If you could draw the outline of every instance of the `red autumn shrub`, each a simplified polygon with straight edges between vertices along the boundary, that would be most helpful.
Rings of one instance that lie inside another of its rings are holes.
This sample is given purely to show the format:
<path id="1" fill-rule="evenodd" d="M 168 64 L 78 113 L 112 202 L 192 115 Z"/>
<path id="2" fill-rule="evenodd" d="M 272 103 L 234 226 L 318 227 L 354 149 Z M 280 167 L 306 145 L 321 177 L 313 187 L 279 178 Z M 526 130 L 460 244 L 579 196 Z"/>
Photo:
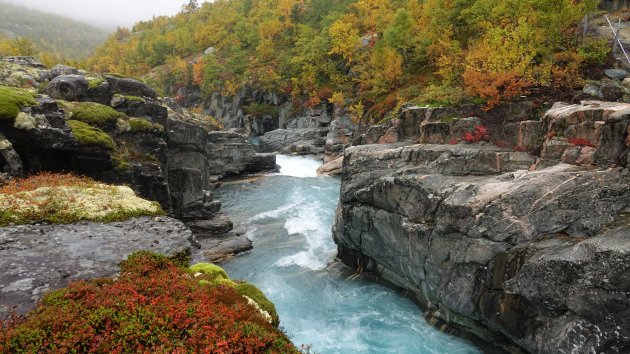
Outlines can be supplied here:
<path id="1" fill-rule="evenodd" d="M 467 142 L 468 143 L 474 143 L 482 141 L 488 141 L 489 137 L 488 131 L 486 127 L 482 125 L 478 125 L 474 127 L 474 131 L 473 133 L 469 132 L 466 132 L 463 137 L 463 140 Z"/>
<path id="2" fill-rule="evenodd" d="M 519 152 L 523 152 L 528 151 L 527 147 L 521 146 L 516 146 L 512 149 L 515 151 Z"/>
<path id="3" fill-rule="evenodd" d="M 589 140 L 581 138 L 569 138 L 568 141 L 571 144 L 577 146 L 581 146 L 594 147 L 594 144 L 589 141 Z"/>
<path id="4" fill-rule="evenodd" d="M 454 138 L 452 138 L 449 142 L 450 145 L 454 145 L 458 144 L 458 140 Z"/>
<path id="5" fill-rule="evenodd" d="M 27 352 L 50 353 L 85 352 L 116 353 L 128 352 L 217 353 L 262 353 L 271 352 L 296 353 L 297 350 L 283 333 L 264 319 L 259 312 L 231 287 L 223 285 L 213 286 L 203 285 L 183 268 L 177 267 L 171 259 L 148 252 L 138 252 L 123 263 L 121 275 L 117 280 L 103 279 L 76 282 L 66 288 L 47 294 L 42 300 L 39 307 L 20 322 L 0 324 L 0 353 Z"/>

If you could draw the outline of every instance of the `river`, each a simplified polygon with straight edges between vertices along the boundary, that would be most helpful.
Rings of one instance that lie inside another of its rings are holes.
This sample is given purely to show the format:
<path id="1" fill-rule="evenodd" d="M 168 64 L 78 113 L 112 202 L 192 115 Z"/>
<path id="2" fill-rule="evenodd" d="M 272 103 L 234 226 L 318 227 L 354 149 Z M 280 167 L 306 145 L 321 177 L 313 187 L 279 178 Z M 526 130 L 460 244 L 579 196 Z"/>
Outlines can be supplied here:
<path id="1" fill-rule="evenodd" d="M 333 353 L 481 353 L 478 349 L 465 340 L 444 334 L 426 323 L 419 308 L 399 292 L 356 275 L 352 270 L 335 260 L 336 247 L 332 239 L 331 230 L 335 209 L 338 202 L 340 182 L 337 178 L 325 176 L 317 177 L 315 171 L 321 162 L 309 157 L 293 157 L 279 155 L 277 162 L 281 167 L 280 172 L 249 181 L 226 184 L 217 191 L 217 196 L 223 203 L 223 209 L 237 226 L 243 227 L 254 242 L 254 249 L 222 265 L 232 278 L 246 280 L 255 284 L 275 303 L 283 328 L 297 346 L 312 345 L 312 352 L 324 354 Z"/>

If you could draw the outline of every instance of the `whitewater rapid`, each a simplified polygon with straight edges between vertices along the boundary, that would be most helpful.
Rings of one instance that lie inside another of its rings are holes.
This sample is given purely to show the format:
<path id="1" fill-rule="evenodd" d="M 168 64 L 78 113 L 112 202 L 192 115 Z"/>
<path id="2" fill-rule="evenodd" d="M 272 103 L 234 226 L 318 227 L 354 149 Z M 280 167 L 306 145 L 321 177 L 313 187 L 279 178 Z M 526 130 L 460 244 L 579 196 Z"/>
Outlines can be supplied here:
<path id="1" fill-rule="evenodd" d="M 250 281 L 262 289 L 276 306 L 281 319 L 281 325 L 297 346 L 312 345 L 312 352 L 323 353 L 480 353 L 478 349 L 464 340 L 444 334 L 426 323 L 419 308 L 398 292 L 379 284 L 364 280 L 343 264 L 335 261 L 336 247 L 332 239 L 331 229 L 339 194 L 340 181 L 334 177 L 317 176 L 315 170 L 322 164 L 314 157 L 297 157 L 278 155 L 277 162 L 281 167 L 279 173 L 240 183 L 229 183 L 217 191 L 218 197 L 223 203 L 223 208 L 235 223 L 245 228 L 247 236 L 254 241 L 254 250 L 223 265 L 231 277 Z"/>

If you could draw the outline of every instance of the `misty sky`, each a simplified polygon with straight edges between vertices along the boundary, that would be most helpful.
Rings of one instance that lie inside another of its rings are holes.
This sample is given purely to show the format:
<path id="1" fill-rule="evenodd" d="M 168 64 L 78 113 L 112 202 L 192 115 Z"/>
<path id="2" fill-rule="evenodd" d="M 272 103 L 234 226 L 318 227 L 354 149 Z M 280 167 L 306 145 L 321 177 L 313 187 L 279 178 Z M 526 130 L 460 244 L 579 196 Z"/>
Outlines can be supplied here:
<path id="1" fill-rule="evenodd" d="M 62 15 L 68 17 L 92 24 L 109 30 L 113 30 L 119 26 L 131 27 L 136 21 L 152 19 L 153 15 L 157 16 L 164 15 L 175 15 L 180 9 L 182 4 L 186 3 L 189 0 L 1 0 L 8 2 L 40 10 L 46 12 Z"/>

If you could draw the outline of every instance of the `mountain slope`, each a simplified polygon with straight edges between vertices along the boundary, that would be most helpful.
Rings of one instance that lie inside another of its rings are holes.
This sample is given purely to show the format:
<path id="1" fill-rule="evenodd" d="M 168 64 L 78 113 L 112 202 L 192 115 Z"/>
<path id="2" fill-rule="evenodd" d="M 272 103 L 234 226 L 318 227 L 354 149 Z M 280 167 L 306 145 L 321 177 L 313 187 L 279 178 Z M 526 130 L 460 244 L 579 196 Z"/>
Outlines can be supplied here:
<path id="1" fill-rule="evenodd" d="M 104 41 L 109 34 L 105 31 L 87 24 L 75 21 L 65 17 L 46 13 L 0 1 L 0 37 L 3 35 L 10 38 L 18 36 L 31 39 L 39 50 L 56 54 L 62 57 L 70 59 L 83 59 L 92 53 L 94 49 Z"/>

